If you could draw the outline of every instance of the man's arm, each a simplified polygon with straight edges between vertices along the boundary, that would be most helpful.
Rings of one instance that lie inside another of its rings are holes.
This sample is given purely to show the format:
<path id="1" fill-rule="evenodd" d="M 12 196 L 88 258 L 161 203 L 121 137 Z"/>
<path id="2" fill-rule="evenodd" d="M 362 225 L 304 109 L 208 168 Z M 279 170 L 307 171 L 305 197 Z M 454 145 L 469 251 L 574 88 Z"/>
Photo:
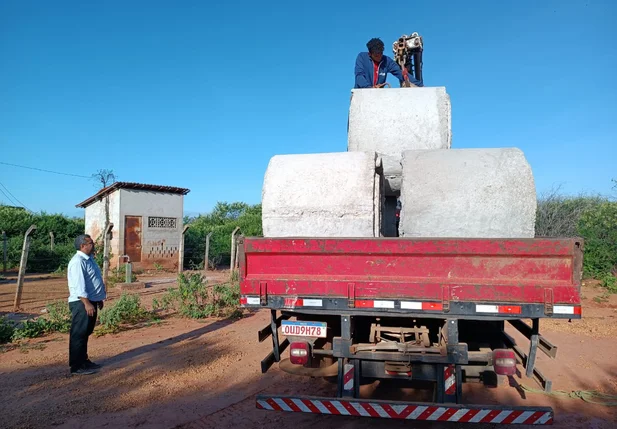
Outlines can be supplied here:
<path id="1" fill-rule="evenodd" d="M 90 301 L 86 290 L 85 283 L 84 268 L 81 263 L 73 263 L 69 265 L 67 275 L 68 282 L 71 292 L 75 293 L 84 304 L 88 316 L 94 316 L 94 307 Z"/>
<path id="2" fill-rule="evenodd" d="M 387 71 L 393 75 L 398 78 L 401 83 L 405 80 L 401 67 L 393 60 L 388 57 L 387 64 Z M 412 75 L 408 74 L 409 81 L 413 84 L 419 87 L 423 86 L 422 82 L 414 78 Z"/>
<path id="3" fill-rule="evenodd" d="M 372 87 L 371 83 L 367 79 L 365 70 L 362 63 L 360 54 L 356 57 L 355 70 L 355 84 L 357 88 L 370 88 Z"/>

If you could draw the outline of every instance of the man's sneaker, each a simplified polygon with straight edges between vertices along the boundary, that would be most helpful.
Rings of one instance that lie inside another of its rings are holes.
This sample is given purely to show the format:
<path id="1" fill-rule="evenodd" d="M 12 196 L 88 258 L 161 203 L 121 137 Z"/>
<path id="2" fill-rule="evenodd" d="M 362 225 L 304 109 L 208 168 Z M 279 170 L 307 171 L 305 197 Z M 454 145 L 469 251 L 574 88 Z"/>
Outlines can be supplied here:
<path id="1" fill-rule="evenodd" d="M 89 369 L 85 367 L 82 367 L 82 368 L 75 370 L 71 370 L 70 372 L 71 376 L 74 375 L 87 375 L 94 374 L 96 371 L 93 369 Z"/>
<path id="2" fill-rule="evenodd" d="M 90 369 L 97 369 L 101 368 L 101 365 L 93 362 L 88 359 L 85 363 L 85 368 Z"/>

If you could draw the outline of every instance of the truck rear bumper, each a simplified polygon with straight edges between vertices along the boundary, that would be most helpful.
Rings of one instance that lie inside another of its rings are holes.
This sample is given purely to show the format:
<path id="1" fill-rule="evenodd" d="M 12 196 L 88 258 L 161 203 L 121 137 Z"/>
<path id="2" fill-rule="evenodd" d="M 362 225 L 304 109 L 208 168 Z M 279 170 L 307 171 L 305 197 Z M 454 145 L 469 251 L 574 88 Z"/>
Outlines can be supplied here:
<path id="1" fill-rule="evenodd" d="M 268 295 L 267 297 L 256 295 L 242 295 L 240 301 L 240 307 L 250 309 L 264 309 L 277 310 L 289 312 L 301 312 L 307 314 L 340 315 L 343 311 L 351 315 L 358 315 L 382 317 L 384 316 L 437 318 L 456 317 L 460 319 L 487 320 L 499 320 L 529 318 L 582 319 L 582 311 L 580 302 L 567 304 L 547 302 L 542 304 L 495 302 L 430 301 L 391 299 L 386 298 L 378 300 L 357 300 L 351 301 L 347 298 L 305 297 Z"/>
<path id="2" fill-rule="evenodd" d="M 517 407 L 484 405 L 438 404 L 355 399 L 350 398 L 340 399 L 317 397 L 302 397 L 271 395 L 258 395 L 256 399 L 256 407 L 263 410 L 351 416 L 424 421 L 441 421 L 465 423 L 520 424 L 543 425 L 552 425 L 554 413 L 551 407 Z"/>

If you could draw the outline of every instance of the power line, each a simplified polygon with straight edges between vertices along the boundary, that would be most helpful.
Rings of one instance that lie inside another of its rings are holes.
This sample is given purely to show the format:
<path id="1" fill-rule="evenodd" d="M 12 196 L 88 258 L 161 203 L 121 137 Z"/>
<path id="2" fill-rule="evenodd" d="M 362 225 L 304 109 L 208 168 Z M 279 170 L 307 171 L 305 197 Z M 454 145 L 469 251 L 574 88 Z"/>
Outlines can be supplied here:
<path id="1" fill-rule="evenodd" d="M 18 204 L 11 199 L 1 188 L 0 191 L 5 197 L 6 197 L 10 204 L 17 206 Z"/>
<path id="2" fill-rule="evenodd" d="M 87 176 L 74 174 L 70 173 L 66 173 L 54 171 L 32 167 L 14 164 L 4 162 L 0 161 L 0 164 L 8 165 L 10 166 L 17 167 L 34 170 L 50 173 L 61 175 L 90 179 L 93 177 L 91 176 Z"/>
<path id="3" fill-rule="evenodd" d="M 7 187 L 0 182 L 0 186 L 2 186 L 8 193 L 13 199 L 9 198 L 6 193 L 0 189 L 0 191 L 16 205 L 20 205 L 25 208 L 29 211 L 32 212 L 29 208 L 15 197 L 8 189 Z M 14 199 L 15 201 L 12 200 Z M 14 202 L 16 201 L 17 203 Z"/>

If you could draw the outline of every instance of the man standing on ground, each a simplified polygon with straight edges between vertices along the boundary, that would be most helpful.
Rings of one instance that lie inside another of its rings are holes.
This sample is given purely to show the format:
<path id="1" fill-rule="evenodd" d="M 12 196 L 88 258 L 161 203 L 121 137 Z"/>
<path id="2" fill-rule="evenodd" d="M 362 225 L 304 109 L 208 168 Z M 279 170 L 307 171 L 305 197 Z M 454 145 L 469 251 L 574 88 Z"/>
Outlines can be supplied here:
<path id="1" fill-rule="evenodd" d="M 68 264 L 69 307 L 72 315 L 69 344 L 69 363 L 71 375 L 85 375 L 94 373 L 101 366 L 90 361 L 87 354 L 88 338 L 93 332 L 97 316 L 97 310 L 103 308 L 103 302 L 106 298 L 106 290 L 99 267 L 93 258 L 94 252 L 94 243 L 90 235 L 79 235 L 75 240 L 75 247 L 77 251 Z"/>
<path id="2" fill-rule="evenodd" d="M 421 88 L 424 84 L 402 70 L 398 64 L 391 58 L 383 54 L 384 50 L 384 44 L 379 38 L 373 38 L 367 44 L 368 52 L 362 52 L 357 55 L 355 66 L 355 88 L 382 88 L 386 83 L 387 73 L 390 73 L 399 79 L 401 83 L 408 77 L 410 83 Z"/>

